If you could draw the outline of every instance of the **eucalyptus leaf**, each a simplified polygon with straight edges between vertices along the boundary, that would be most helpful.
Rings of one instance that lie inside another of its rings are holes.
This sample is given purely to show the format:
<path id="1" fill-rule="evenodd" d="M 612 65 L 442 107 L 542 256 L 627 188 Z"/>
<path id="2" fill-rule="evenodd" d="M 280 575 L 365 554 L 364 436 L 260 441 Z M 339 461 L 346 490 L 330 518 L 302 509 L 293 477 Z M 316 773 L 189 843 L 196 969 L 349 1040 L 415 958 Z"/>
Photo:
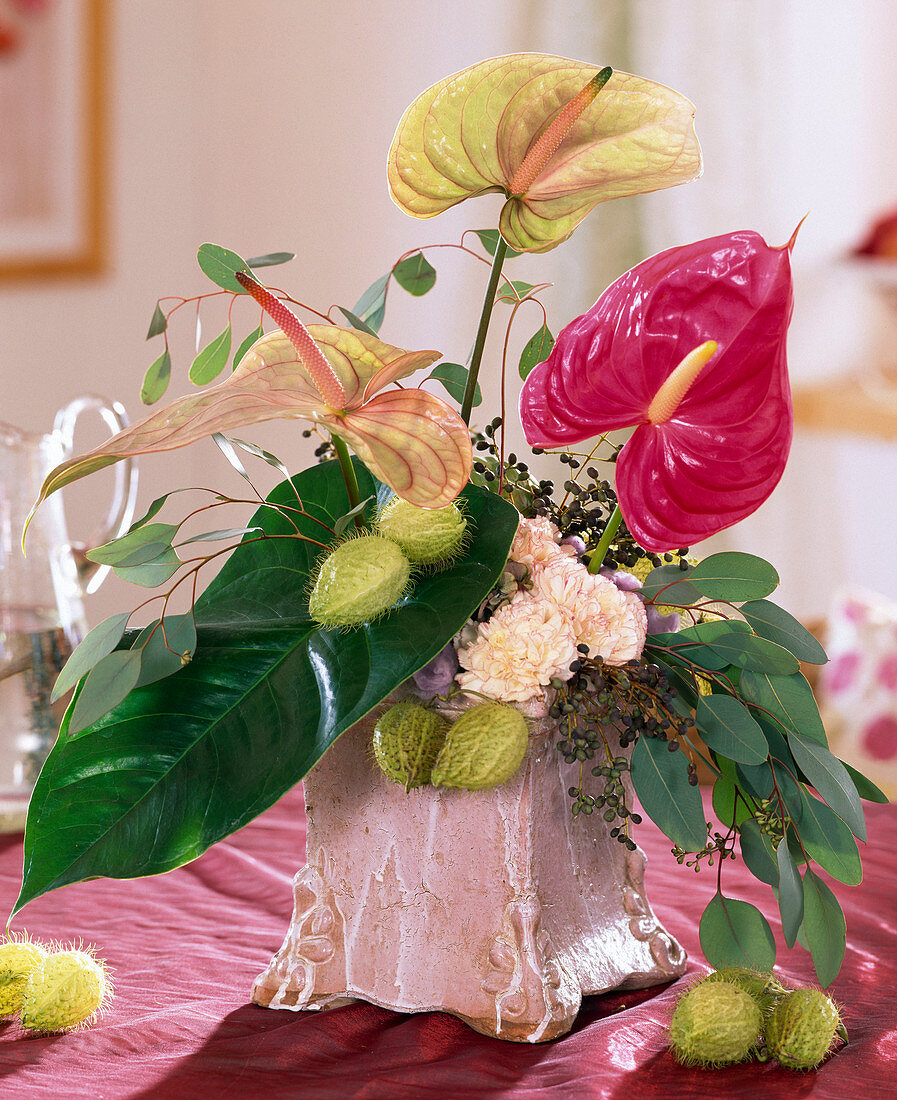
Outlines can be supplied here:
<path id="1" fill-rule="evenodd" d="M 290 261 L 295 258 L 295 253 L 282 251 L 280 252 L 274 252 L 250 258 L 246 262 L 248 267 L 253 268 L 257 268 L 281 265 Z"/>
<path id="2" fill-rule="evenodd" d="M 775 848 L 769 836 L 762 832 L 755 819 L 748 819 L 742 825 L 740 831 L 740 846 L 744 862 L 756 879 L 773 886 L 777 886 L 779 882 L 779 873 Z"/>
<path id="3" fill-rule="evenodd" d="M 249 265 L 238 254 L 221 246 L 209 243 L 205 243 L 199 247 L 197 255 L 198 264 L 206 276 L 219 287 L 236 294 L 247 293 L 234 276 L 235 272 L 249 272 Z"/>
<path id="4" fill-rule="evenodd" d="M 353 306 L 352 313 L 365 322 L 372 331 L 378 332 L 382 324 L 385 314 L 387 289 L 391 273 L 390 271 L 373 282 Z"/>
<path id="5" fill-rule="evenodd" d="M 157 302 L 151 320 L 146 337 L 147 341 L 155 336 L 164 333 L 167 327 L 167 320 L 159 302 Z"/>
<path id="6" fill-rule="evenodd" d="M 90 630 L 72 652 L 59 674 L 51 694 L 51 703 L 56 701 L 69 690 L 102 659 L 114 651 L 124 633 L 125 627 L 131 613 L 125 612 L 107 618 Z"/>
<path id="7" fill-rule="evenodd" d="M 436 280 L 436 273 L 435 269 L 424 256 L 422 252 L 418 251 L 396 264 L 392 270 L 392 274 L 399 285 L 413 296 L 421 296 L 427 293 L 433 286 Z"/>
<path id="8" fill-rule="evenodd" d="M 261 459 L 281 473 L 287 480 L 290 476 L 284 463 L 275 455 L 254 443 L 230 436 L 220 436 L 228 441 L 232 447 L 238 447 L 250 454 Z"/>
<path id="9" fill-rule="evenodd" d="M 131 650 L 140 650 L 141 658 L 140 674 L 134 687 L 138 688 L 154 683 L 180 670 L 194 655 L 197 644 L 197 635 L 193 611 L 165 617 L 160 625 L 158 619 L 143 630 Z"/>
<path id="10" fill-rule="evenodd" d="M 67 713 L 66 734 L 70 739 L 81 733 L 123 701 L 136 685 L 140 673 L 141 655 L 129 650 L 117 650 L 102 658 L 90 669 L 72 706 Z"/>
<path id="11" fill-rule="evenodd" d="M 701 797 L 697 786 L 691 786 L 688 781 L 687 760 L 683 751 L 670 752 L 667 743 L 655 737 L 642 736 L 637 741 L 631 760 L 631 779 L 637 796 L 644 810 L 668 837 L 684 851 L 697 852 L 706 844 L 707 832 Z"/>
<path id="12" fill-rule="evenodd" d="M 245 480 L 251 484 L 251 480 L 236 451 L 234 444 L 229 438 L 220 433 L 216 432 L 211 437 L 234 470 Z"/>
<path id="13" fill-rule="evenodd" d="M 503 283 L 498 289 L 495 296 L 495 301 L 511 304 L 515 304 L 529 295 L 534 289 L 534 284 L 519 280 L 512 280 Z"/>
<path id="14" fill-rule="evenodd" d="M 887 795 L 870 780 L 845 761 L 841 761 L 854 783 L 856 790 L 861 798 L 875 803 L 886 804 L 890 801 Z"/>
<path id="15" fill-rule="evenodd" d="M 169 580 L 180 567 L 182 563 L 176 552 L 172 547 L 162 554 L 150 560 L 134 566 L 114 566 L 113 570 L 118 577 L 130 583 L 149 588 L 157 587 Z"/>
<path id="16" fill-rule="evenodd" d="M 196 385 L 204 385 L 214 380 L 226 366 L 230 353 L 232 332 L 229 324 L 223 332 L 216 337 L 197 354 L 190 368 L 189 375 L 190 381 Z"/>
<path id="17" fill-rule="evenodd" d="M 736 774 L 740 786 L 759 800 L 771 799 L 774 791 L 775 781 L 773 769 L 768 760 L 760 764 L 750 765 L 736 763 Z"/>
<path id="18" fill-rule="evenodd" d="M 707 598 L 735 602 L 760 599 L 775 590 L 779 583 L 779 575 L 771 564 L 754 555 L 740 552 L 723 552 L 712 555 L 698 563 L 691 572 L 690 578 L 695 587 Z"/>
<path id="19" fill-rule="evenodd" d="M 527 342 L 523 348 L 519 362 L 519 374 L 524 381 L 533 369 L 541 362 L 548 358 L 554 345 L 555 339 L 547 325 L 543 324 L 540 328 Z"/>
<path id="20" fill-rule="evenodd" d="M 846 824 L 857 838 L 866 840 L 866 827 L 861 802 L 854 783 L 843 764 L 823 745 L 794 731 L 788 731 L 788 742 L 795 761 L 808 782 L 815 788 L 828 805 Z"/>
<path id="21" fill-rule="evenodd" d="M 214 530 L 195 535 L 177 543 L 178 548 L 194 543 L 208 541 L 221 541 L 240 538 L 248 534 L 260 533 L 263 529 L 259 527 L 244 527 L 240 528 L 234 528 Z"/>
<path id="22" fill-rule="evenodd" d="M 373 497 L 367 497 L 336 520 L 333 526 L 334 535 L 338 537 L 342 536 L 349 524 L 358 518 L 362 517 L 367 509 Z"/>
<path id="23" fill-rule="evenodd" d="M 489 229 L 487 230 L 475 230 L 474 232 L 489 255 L 494 256 L 501 235 L 497 229 Z M 520 256 L 522 253 L 518 252 L 511 248 L 507 247 L 505 256 L 506 260 Z"/>
<path id="24" fill-rule="evenodd" d="M 801 843 L 811 858 L 837 880 L 849 885 L 857 885 L 862 881 L 863 873 L 858 847 L 852 833 L 844 821 L 825 804 L 802 791 L 803 810 L 798 831 Z"/>
<path id="25" fill-rule="evenodd" d="M 738 826 L 752 816 L 750 808 L 743 797 L 739 796 L 736 784 L 737 778 L 734 764 L 727 759 L 717 759 L 717 766 L 722 774 L 715 779 L 712 795 L 712 805 L 714 813 L 721 824 L 727 827 Z"/>
<path id="26" fill-rule="evenodd" d="M 691 569 L 681 570 L 678 565 L 670 564 L 657 567 L 648 574 L 639 593 L 646 601 L 659 603 L 661 606 L 674 605 L 690 606 L 698 602 L 704 597 L 690 582 Z"/>
<path id="27" fill-rule="evenodd" d="M 782 922 L 783 934 L 788 947 L 793 947 L 804 918 L 804 900 L 803 887 L 797 867 L 791 853 L 787 842 L 783 838 L 776 847 L 776 860 L 778 872 L 778 884 L 777 898 Z"/>
<path id="28" fill-rule="evenodd" d="M 790 614 L 770 601 L 764 600 L 756 600 L 742 605 L 740 609 L 741 613 L 757 634 L 787 649 L 802 661 L 814 664 L 825 664 L 828 659 L 824 649 L 817 639 Z"/>
<path id="29" fill-rule="evenodd" d="M 717 892 L 705 909 L 699 927 L 701 948 L 708 963 L 716 969 L 735 966 L 765 971 L 773 970 L 776 955 L 775 942 L 767 920 L 756 907 L 746 902 L 728 898 Z"/>
<path id="30" fill-rule="evenodd" d="M 193 661 L 162 682 L 141 687 L 79 739 L 59 738 L 38 780 L 29 810 L 23 887 L 17 906 L 64 884 L 102 875 L 121 878 L 160 873 L 187 862 L 261 813 L 306 774 L 336 737 L 436 655 L 466 622 L 500 575 L 518 524 L 517 512 L 508 502 L 484 490 L 469 486 L 462 495 L 471 527 L 470 547 L 445 571 L 418 576 L 407 598 L 382 619 L 345 632 L 324 630 L 308 619 L 306 589 L 322 548 L 312 542 L 283 537 L 242 543 L 196 603 L 199 643 Z M 295 520 L 310 539 L 320 538 L 319 521 L 330 527 L 350 507 L 337 461 L 312 467 L 275 489 L 272 504 L 292 504 L 297 487 L 309 514 Z M 290 535 L 293 527 L 269 504 L 249 521 L 273 535 Z M 353 460 L 362 495 L 379 491 L 367 468 Z"/>
<path id="31" fill-rule="evenodd" d="M 699 698 L 696 713 L 696 724 L 706 745 L 735 761 L 748 764 L 759 764 L 767 758 L 769 748 L 762 730 L 745 706 L 732 696 L 715 694 Z"/>
<path id="32" fill-rule="evenodd" d="M 143 404 L 150 405 L 159 400 L 164 394 L 169 384 L 171 372 L 171 358 L 167 347 L 147 370 L 142 383 L 140 397 Z"/>
<path id="33" fill-rule="evenodd" d="M 143 525 L 110 542 L 87 551 L 86 557 L 93 562 L 121 567 L 139 565 L 157 558 L 170 546 L 179 529 L 179 525 L 159 523 L 152 523 Z"/>
<path id="34" fill-rule="evenodd" d="M 824 987 L 829 985 L 837 975 L 844 957 L 846 946 L 846 921 L 842 910 L 834 894 L 824 881 L 808 869 L 803 878 L 804 908 L 803 930 L 819 982 Z"/>
<path id="35" fill-rule="evenodd" d="M 346 308 L 341 306 L 335 307 L 342 313 L 352 328 L 373 336 L 377 335 L 376 330 L 369 324 Z"/>
<path id="36" fill-rule="evenodd" d="M 712 647 L 730 663 L 742 668 L 777 675 L 788 676 L 799 671 L 799 660 L 787 649 L 769 640 L 752 634 L 738 633 L 720 637 Z"/>
<path id="37" fill-rule="evenodd" d="M 462 403 L 469 373 L 468 368 L 459 363 L 441 362 L 434 368 L 429 377 L 440 381 L 445 388 L 455 401 Z M 478 407 L 482 402 L 482 393 L 478 382 L 475 389 L 472 407 Z"/>
<path id="38" fill-rule="evenodd" d="M 232 370 L 236 368 L 247 352 L 257 340 L 261 338 L 264 334 L 263 326 L 261 324 L 248 335 L 241 343 L 233 357 L 232 364 Z"/>
<path id="39" fill-rule="evenodd" d="M 784 677 L 745 669 L 740 682 L 740 690 L 743 700 L 755 704 L 771 715 L 788 733 L 795 732 L 824 746 L 826 742 L 825 732 L 816 701 L 809 684 L 800 672 Z"/>

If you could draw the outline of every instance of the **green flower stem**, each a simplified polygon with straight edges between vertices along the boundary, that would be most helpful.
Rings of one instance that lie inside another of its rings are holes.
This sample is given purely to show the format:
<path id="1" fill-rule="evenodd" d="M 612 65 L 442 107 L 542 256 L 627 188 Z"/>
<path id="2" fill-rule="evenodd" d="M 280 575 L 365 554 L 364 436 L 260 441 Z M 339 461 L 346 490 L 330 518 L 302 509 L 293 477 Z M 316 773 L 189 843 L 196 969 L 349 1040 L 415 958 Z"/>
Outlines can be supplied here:
<path id="1" fill-rule="evenodd" d="M 620 526 L 623 517 L 618 504 L 609 519 L 597 546 L 590 559 L 588 571 L 593 574 L 598 573 L 601 567 L 608 548 Z"/>
<path id="2" fill-rule="evenodd" d="M 497 288 L 508 246 L 504 239 L 499 235 L 478 328 L 461 409 L 461 416 L 465 423 L 469 425 L 479 371 Z"/>
<path id="3" fill-rule="evenodd" d="M 348 448 L 344 441 L 335 434 L 331 434 L 331 439 L 339 462 L 349 501 L 349 510 L 357 507 L 360 502 L 360 493 L 356 475 Z M 363 522 L 359 514 L 355 519 L 356 526 L 360 528 Z"/>

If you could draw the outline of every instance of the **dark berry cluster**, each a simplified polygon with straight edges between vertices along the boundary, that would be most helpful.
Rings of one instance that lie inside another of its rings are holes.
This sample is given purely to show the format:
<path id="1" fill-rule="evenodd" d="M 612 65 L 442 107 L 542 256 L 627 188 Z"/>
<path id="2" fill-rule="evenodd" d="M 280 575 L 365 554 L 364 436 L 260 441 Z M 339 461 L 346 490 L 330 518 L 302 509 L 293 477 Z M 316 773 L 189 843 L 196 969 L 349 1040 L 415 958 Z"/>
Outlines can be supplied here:
<path id="1" fill-rule="evenodd" d="M 336 453 L 331 438 L 328 436 L 319 443 L 314 452 L 315 457 L 320 464 L 336 457 Z M 307 439 L 318 433 L 313 429 L 306 429 L 301 432 L 303 438 Z"/>
<path id="2" fill-rule="evenodd" d="M 559 723 L 560 737 L 557 746 L 567 764 L 580 764 L 580 782 L 569 789 L 574 814 L 602 811 L 608 824 L 618 818 L 619 823 L 610 833 L 628 847 L 632 847 L 627 830 L 628 822 L 638 823 L 641 819 L 629 809 L 623 775 L 629 768 L 628 757 L 615 754 L 607 738 L 610 731 L 625 750 L 643 735 L 666 741 L 670 751 L 677 751 L 691 723 L 672 709 L 677 690 L 669 684 L 666 672 L 662 666 L 644 659 L 630 662 L 621 667 L 607 665 L 601 657 L 588 658 L 588 646 L 580 645 L 580 655 L 570 665 L 571 676 L 566 682 L 556 677 L 551 684 L 556 693 L 548 714 Z M 590 774 L 604 784 L 597 794 L 587 793 L 583 787 L 584 762 L 594 761 Z M 689 781 L 698 782 L 694 765 L 689 763 Z"/>

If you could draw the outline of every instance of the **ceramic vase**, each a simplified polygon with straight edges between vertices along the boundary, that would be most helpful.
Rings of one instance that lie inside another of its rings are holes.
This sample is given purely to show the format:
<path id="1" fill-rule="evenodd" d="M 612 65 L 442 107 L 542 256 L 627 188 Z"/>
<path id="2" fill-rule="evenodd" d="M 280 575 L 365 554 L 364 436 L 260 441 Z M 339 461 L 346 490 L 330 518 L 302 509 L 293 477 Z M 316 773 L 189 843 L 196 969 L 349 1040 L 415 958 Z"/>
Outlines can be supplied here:
<path id="1" fill-rule="evenodd" d="M 570 1029 L 585 995 L 665 983 L 684 973 L 685 951 L 656 920 L 644 892 L 645 855 L 616 842 L 600 815 L 572 816 L 567 791 L 579 768 L 566 765 L 556 747 L 557 729 L 543 705 L 529 710 L 530 740 L 525 762 L 508 784 L 484 791 L 437 789 L 428 785 L 407 791 L 384 776 L 374 762 L 371 741 L 374 724 L 391 699 L 343 734 L 306 777 L 307 862 L 294 879 L 294 912 L 284 944 L 254 984 L 253 1000 L 260 1005 L 289 1010 L 321 1010 L 360 999 L 401 1012 L 448 1011 L 487 1036 L 536 1043 L 556 1038 Z"/>

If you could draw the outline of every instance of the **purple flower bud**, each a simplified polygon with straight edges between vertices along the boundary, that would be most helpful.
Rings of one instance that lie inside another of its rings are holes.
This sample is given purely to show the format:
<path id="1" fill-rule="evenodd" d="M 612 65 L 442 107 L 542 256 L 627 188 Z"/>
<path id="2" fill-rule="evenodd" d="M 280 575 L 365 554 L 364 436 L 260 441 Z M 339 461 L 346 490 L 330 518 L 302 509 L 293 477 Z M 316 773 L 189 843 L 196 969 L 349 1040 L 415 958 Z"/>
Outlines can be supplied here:
<path id="1" fill-rule="evenodd" d="M 570 546 L 577 555 L 582 555 L 587 549 L 586 544 L 580 536 L 576 535 L 571 535 L 564 538 L 560 542 L 560 546 Z"/>
<path id="2" fill-rule="evenodd" d="M 435 656 L 428 664 L 413 674 L 413 678 L 419 691 L 424 694 L 438 694 L 446 691 L 452 685 L 454 678 L 460 667 L 454 645 L 450 641 L 440 653 Z"/>
<path id="3" fill-rule="evenodd" d="M 612 581 L 620 591 L 638 591 L 642 586 L 642 582 L 633 574 L 624 570 L 613 571 L 606 567 L 600 568 L 600 575 L 606 577 Z"/>
<path id="4" fill-rule="evenodd" d="M 679 613 L 675 611 L 663 616 L 654 606 L 648 605 L 646 609 L 647 613 L 647 630 L 648 634 L 657 633 L 665 633 L 676 632 L 680 629 L 681 621 Z"/>

